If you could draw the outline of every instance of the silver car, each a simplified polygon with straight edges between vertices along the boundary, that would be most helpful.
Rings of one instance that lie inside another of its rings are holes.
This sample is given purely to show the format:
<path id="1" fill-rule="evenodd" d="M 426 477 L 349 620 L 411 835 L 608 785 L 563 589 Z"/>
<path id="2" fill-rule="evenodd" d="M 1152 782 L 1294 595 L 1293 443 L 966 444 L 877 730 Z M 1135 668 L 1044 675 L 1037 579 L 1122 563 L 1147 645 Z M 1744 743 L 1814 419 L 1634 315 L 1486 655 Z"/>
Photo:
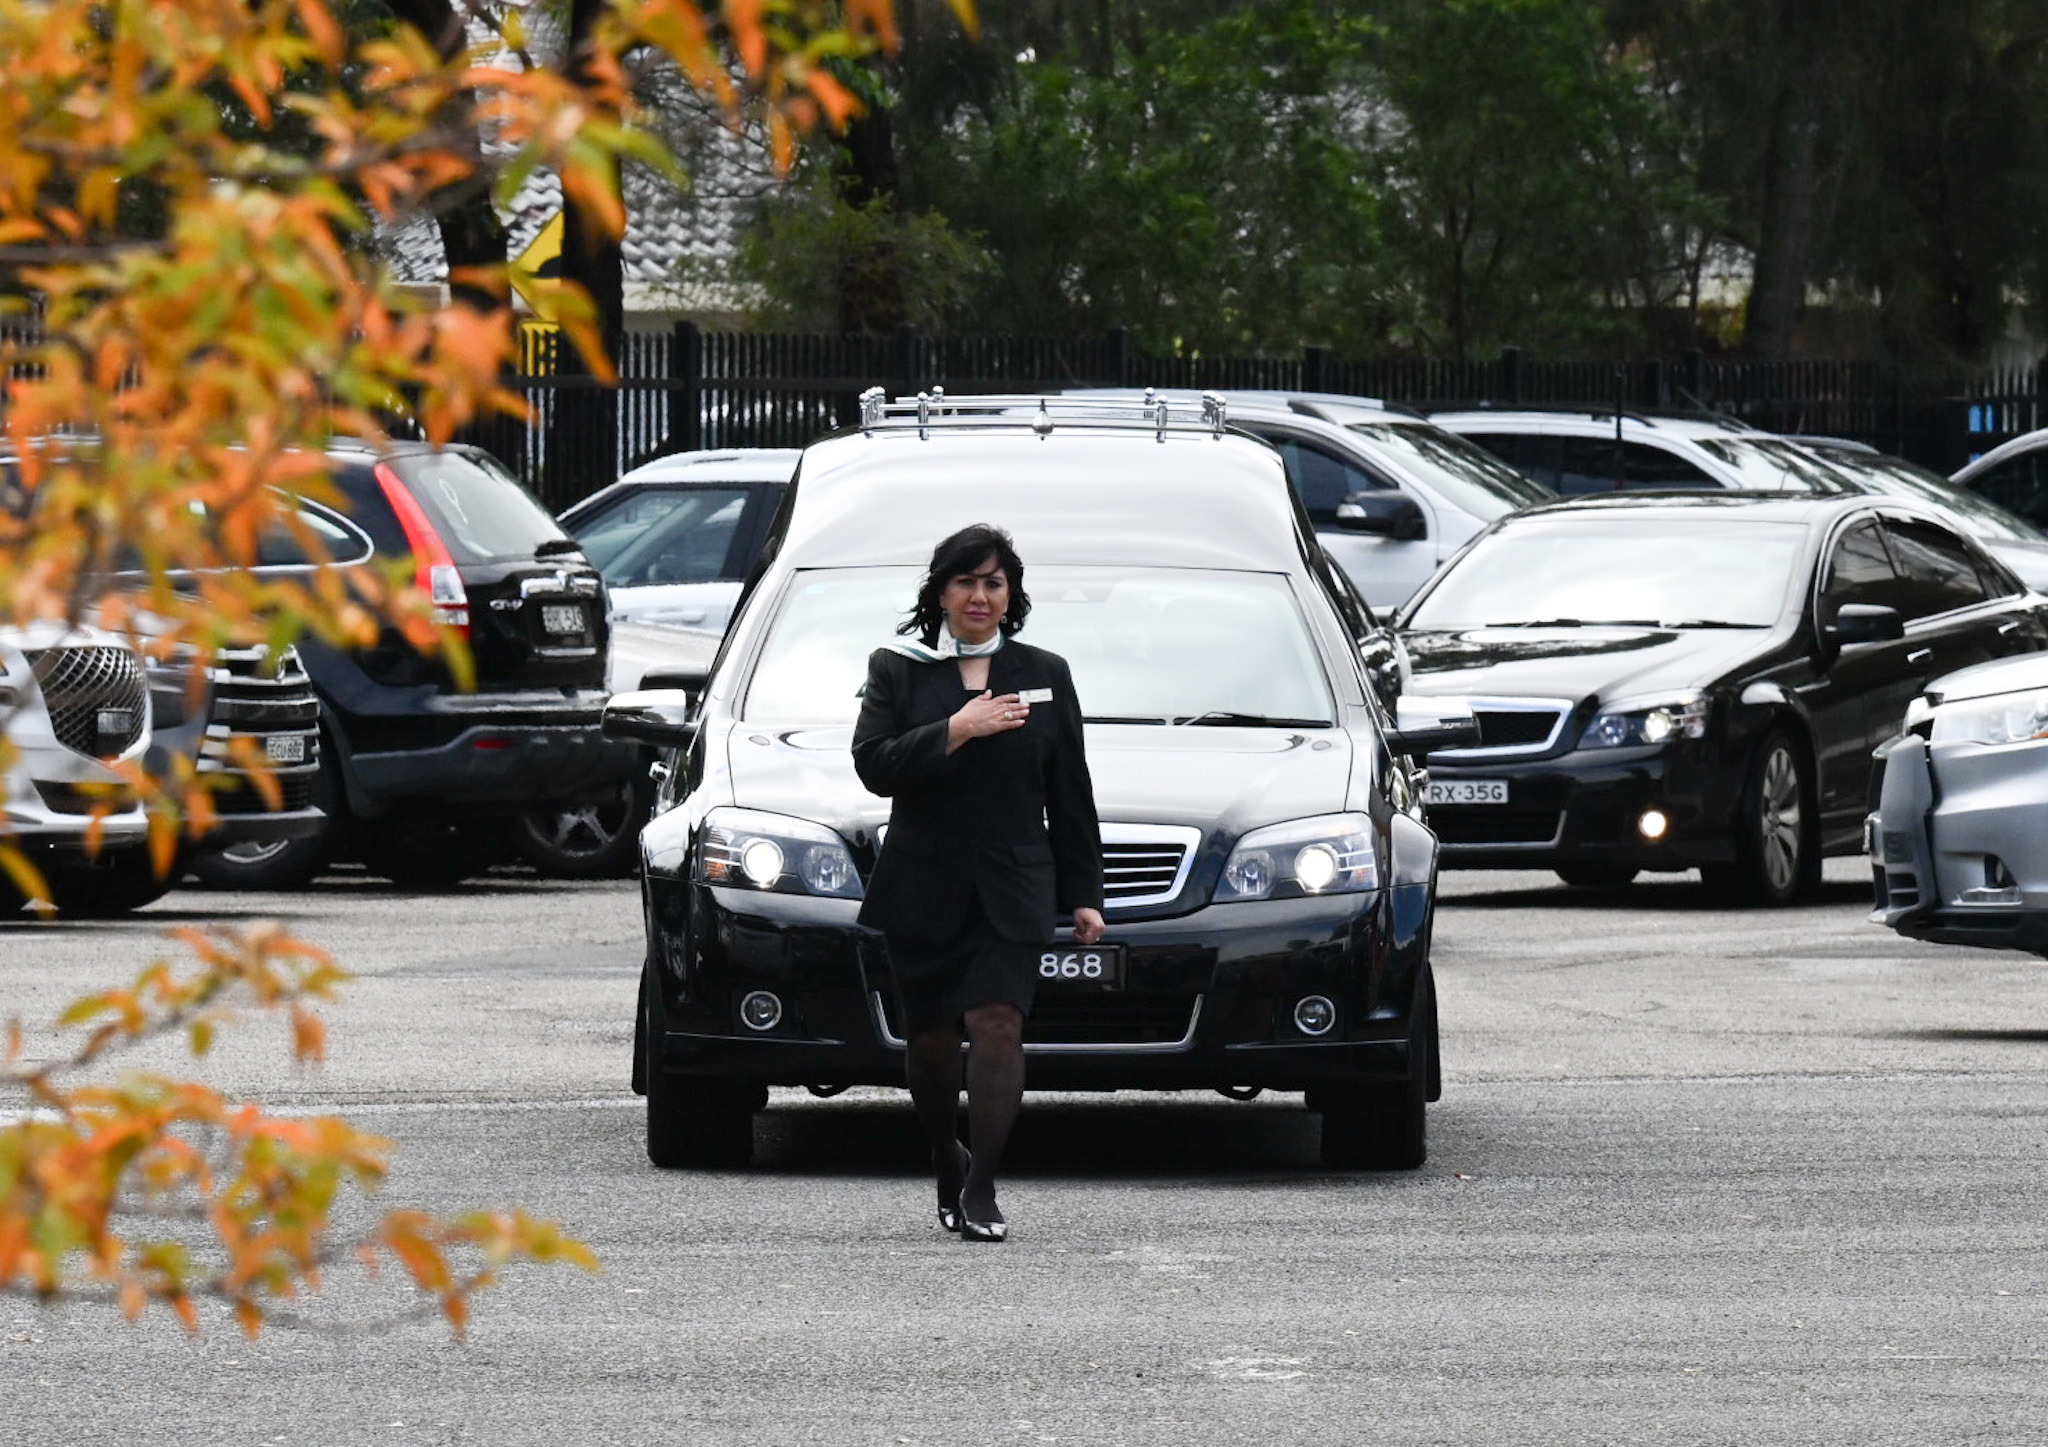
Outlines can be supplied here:
<path id="1" fill-rule="evenodd" d="M 1865 825 L 1876 897 L 1873 920 L 1915 939 L 2048 953 L 2048 652 L 2036 652 L 1967 668 L 1936 679 L 1907 712 L 1906 731 L 1878 748 L 1872 794 L 1877 806 Z"/>

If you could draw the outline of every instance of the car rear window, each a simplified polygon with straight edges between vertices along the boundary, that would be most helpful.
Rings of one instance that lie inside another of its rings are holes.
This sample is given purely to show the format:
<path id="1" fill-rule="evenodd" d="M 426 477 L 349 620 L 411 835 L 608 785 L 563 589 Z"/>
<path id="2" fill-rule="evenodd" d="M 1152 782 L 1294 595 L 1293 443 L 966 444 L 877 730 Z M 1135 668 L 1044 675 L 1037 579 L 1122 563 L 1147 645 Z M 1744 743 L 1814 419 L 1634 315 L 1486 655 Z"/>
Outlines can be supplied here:
<path id="1" fill-rule="evenodd" d="M 436 453 L 408 453 L 392 458 L 390 465 L 426 512 L 456 564 L 534 557 L 539 544 L 567 536 L 558 523 L 507 470 L 484 454 L 450 450 Z"/>

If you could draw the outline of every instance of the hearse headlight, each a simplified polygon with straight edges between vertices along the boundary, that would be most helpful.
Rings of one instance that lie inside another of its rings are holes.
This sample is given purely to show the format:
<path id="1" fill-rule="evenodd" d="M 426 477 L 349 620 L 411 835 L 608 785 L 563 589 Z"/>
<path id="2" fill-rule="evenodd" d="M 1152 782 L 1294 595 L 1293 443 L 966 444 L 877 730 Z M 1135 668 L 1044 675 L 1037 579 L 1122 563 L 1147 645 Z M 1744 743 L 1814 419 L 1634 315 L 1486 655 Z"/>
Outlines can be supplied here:
<path id="1" fill-rule="evenodd" d="M 1709 700 L 1705 694 L 1684 694 L 1667 700 L 1647 703 L 1628 701 L 1602 711 L 1585 730 L 1579 745 L 1581 749 L 1655 745 L 1682 738 L 1695 739 L 1705 736 L 1709 712 Z"/>
<path id="2" fill-rule="evenodd" d="M 1932 743 L 1969 741 L 1992 745 L 2002 745 L 2048 738 L 2048 691 L 2035 690 L 1934 706 L 1930 718 Z"/>
<path id="3" fill-rule="evenodd" d="M 1371 822 L 1365 815 L 1349 813 L 1314 817 L 1252 830 L 1242 838 L 1227 860 L 1213 896 L 1218 903 L 1360 892 L 1375 889 L 1380 884 Z"/>
<path id="4" fill-rule="evenodd" d="M 826 827 L 800 818 L 735 807 L 713 809 L 704 820 L 693 875 L 698 882 L 733 888 L 856 899 L 863 895 L 853 858 L 838 833 Z"/>

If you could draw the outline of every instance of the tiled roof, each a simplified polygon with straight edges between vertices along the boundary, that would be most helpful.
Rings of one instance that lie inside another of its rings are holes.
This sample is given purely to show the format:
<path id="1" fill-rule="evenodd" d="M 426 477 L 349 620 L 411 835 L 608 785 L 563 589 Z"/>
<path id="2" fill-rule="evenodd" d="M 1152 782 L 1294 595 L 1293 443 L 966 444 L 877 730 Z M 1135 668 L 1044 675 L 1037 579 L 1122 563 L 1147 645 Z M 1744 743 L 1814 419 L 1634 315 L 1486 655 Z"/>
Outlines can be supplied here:
<path id="1" fill-rule="evenodd" d="M 752 202 L 776 186 L 764 137 L 756 127 L 735 134 L 713 104 L 698 94 L 671 64 L 646 65 L 634 83 L 644 108 L 691 181 L 684 192 L 642 165 L 627 163 L 621 178 L 628 220 L 622 247 L 628 309 L 720 309 L 733 303 L 717 286 L 707 295 L 704 277 L 732 256 Z M 429 220 L 382 232 L 375 243 L 402 284 L 431 285 L 445 281 L 446 263 L 438 228 Z M 509 255 L 516 258 L 561 206 L 560 186 L 554 175 L 535 173 L 520 190 L 507 214 Z M 536 39 L 535 49 L 543 54 L 544 39 Z"/>

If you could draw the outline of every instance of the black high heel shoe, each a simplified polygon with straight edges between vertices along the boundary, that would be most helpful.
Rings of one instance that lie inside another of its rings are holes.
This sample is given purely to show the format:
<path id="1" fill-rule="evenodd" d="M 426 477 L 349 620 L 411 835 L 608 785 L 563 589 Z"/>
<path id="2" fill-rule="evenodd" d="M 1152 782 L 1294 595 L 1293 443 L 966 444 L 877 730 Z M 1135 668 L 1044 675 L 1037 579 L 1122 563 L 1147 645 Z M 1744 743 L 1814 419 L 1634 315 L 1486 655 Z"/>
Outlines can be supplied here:
<path id="1" fill-rule="evenodd" d="M 1008 1224 L 1002 1217 L 991 1196 L 990 1205 L 994 1214 L 994 1219 L 976 1219 L 962 1210 L 959 1230 L 963 1241 L 1001 1243 L 1007 1239 Z"/>
<path id="2" fill-rule="evenodd" d="M 961 1156 L 960 1184 L 954 1187 L 949 1196 L 943 1187 L 940 1188 L 937 1209 L 938 1220 L 944 1230 L 957 1233 L 963 1231 L 963 1220 L 960 1204 L 960 1197 L 967 1174 L 971 1167 L 971 1153 L 963 1146 L 958 1148 Z"/>

